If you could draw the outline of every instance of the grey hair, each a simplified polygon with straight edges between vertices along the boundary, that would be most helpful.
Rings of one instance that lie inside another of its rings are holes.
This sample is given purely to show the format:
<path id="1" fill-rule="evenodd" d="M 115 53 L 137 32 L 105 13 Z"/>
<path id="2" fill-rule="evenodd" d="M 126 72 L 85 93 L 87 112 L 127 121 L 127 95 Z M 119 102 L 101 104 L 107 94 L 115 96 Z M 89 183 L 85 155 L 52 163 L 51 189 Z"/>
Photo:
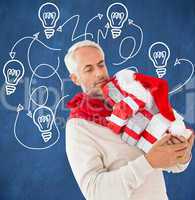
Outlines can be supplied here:
<path id="1" fill-rule="evenodd" d="M 78 42 L 72 45 L 69 49 L 64 58 L 64 61 L 67 68 L 70 74 L 75 73 L 77 73 L 77 64 L 74 57 L 74 54 L 76 50 L 82 47 L 92 47 L 96 48 L 100 51 L 104 58 L 104 52 L 103 50 L 98 43 L 96 43 L 90 40 L 84 40 L 79 42 Z"/>

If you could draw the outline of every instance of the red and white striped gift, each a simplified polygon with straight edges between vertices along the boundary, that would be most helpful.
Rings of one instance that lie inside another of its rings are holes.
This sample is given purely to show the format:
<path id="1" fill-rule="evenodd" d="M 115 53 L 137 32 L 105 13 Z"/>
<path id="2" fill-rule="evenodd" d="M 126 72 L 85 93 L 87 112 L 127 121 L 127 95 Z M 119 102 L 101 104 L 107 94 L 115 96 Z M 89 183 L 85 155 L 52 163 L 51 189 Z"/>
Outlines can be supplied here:
<path id="1" fill-rule="evenodd" d="M 122 73 L 117 73 L 117 76 L 112 77 L 107 84 L 102 87 L 103 93 L 108 102 L 113 106 L 113 111 L 111 116 L 107 117 L 108 123 L 108 127 L 112 129 L 115 133 L 120 134 L 122 139 L 129 144 L 135 145 L 141 149 L 145 152 L 148 152 L 154 143 L 161 138 L 164 133 L 168 130 L 172 130 L 176 129 L 176 125 L 172 126 L 173 122 L 176 121 L 175 114 L 172 109 L 168 100 L 168 86 L 166 81 L 156 78 L 137 73 L 130 70 L 123 71 L 122 69 Z M 143 96 L 146 90 L 147 92 L 146 97 L 152 97 L 150 98 L 145 98 L 146 102 L 139 98 Z M 179 123 L 174 124 L 180 124 L 184 131 L 185 127 L 181 119 L 180 119 Z M 135 89 L 129 90 L 129 87 L 134 87 L 135 85 Z M 140 91 L 138 91 L 136 91 L 138 88 L 142 87 Z M 135 91 L 136 92 L 131 94 L 130 91 Z M 136 82 L 141 82 L 138 84 L 133 84 Z M 134 94 L 138 92 L 137 96 Z"/>
<path id="2" fill-rule="evenodd" d="M 115 133 L 119 134 L 126 125 L 130 117 L 134 116 L 138 111 L 145 107 L 145 103 L 137 98 L 137 97 L 122 90 L 119 85 L 115 77 L 110 82 L 103 87 L 103 91 L 105 96 L 107 100 L 113 107 L 113 111 L 111 115 L 108 119 L 109 123 L 108 122 L 108 127 L 112 129 Z"/>
<path id="3" fill-rule="evenodd" d="M 145 130 L 148 124 L 153 116 L 153 114 L 145 109 L 144 109 L 142 110 L 141 110 L 135 115 L 131 118 L 129 118 L 128 122 L 124 129 L 124 133 L 123 131 L 121 138 L 126 142 L 131 145 L 136 145 L 139 141 L 142 136 L 143 131 Z"/>

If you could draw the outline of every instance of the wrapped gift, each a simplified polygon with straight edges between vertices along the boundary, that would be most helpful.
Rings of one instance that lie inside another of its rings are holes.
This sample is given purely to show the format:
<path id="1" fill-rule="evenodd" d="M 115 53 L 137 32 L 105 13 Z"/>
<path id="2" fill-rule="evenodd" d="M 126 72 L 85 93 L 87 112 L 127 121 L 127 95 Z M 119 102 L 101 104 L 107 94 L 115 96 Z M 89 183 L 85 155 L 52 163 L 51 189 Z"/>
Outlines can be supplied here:
<path id="1" fill-rule="evenodd" d="M 168 131 L 175 135 L 182 135 L 188 138 L 191 134 L 185 126 L 182 116 L 177 113 L 171 106 L 169 102 L 168 95 L 168 85 L 167 81 L 157 78 L 134 72 L 134 71 L 125 69 L 115 74 L 106 84 L 102 86 L 102 89 L 104 96 L 113 108 L 113 112 L 108 118 L 108 127 L 112 129 L 115 133 L 120 134 L 122 139 L 129 144 L 135 145 L 144 151 L 148 152 L 154 143 L 158 140 Z"/>

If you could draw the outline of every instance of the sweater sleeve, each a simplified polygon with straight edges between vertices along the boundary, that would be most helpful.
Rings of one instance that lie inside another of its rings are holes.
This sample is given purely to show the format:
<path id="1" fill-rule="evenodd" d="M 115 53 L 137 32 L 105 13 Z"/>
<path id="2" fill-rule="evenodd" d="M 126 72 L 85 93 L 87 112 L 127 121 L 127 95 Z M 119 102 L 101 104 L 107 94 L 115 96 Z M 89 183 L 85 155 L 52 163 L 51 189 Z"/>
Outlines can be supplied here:
<path id="1" fill-rule="evenodd" d="M 66 127 L 66 151 L 67 155 L 72 171 L 77 182 L 83 194 L 87 200 L 105 200 L 110 199 L 115 200 L 124 200 L 130 197 L 133 191 L 137 188 L 142 184 L 143 184 L 147 176 L 154 170 L 143 155 L 132 161 L 129 161 L 128 164 L 123 166 L 118 169 L 112 170 L 108 170 L 104 165 L 103 158 L 100 151 L 99 147 L 95 141 L 87 133 L 87 129 L 76 123 L 67 122 Z"/>

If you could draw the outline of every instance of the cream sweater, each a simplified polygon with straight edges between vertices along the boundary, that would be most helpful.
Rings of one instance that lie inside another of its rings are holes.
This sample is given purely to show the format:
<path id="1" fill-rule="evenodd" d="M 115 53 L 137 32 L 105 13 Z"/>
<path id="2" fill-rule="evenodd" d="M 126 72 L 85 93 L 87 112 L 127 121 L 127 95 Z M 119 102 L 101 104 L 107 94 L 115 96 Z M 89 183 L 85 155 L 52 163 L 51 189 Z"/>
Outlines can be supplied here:
<path id="1" fill-rule="evenodd" d="M 108 128 L 92 122 L 77 118 L 68 119 L 66 126 L 66 152 L 72 170 L 76 180 L 83 194 L 87 200 L 167 200 L 168 198 L 166 193 L 166 189 L 162 169 L 153 169 L 144 156 L 143 152 L 134 146 L 130 146 L 122 141 L 119 135 L 117 135 Z M 167 171 L 177 173 L 185 170 L 190 162 L 184 165 L 178 165 L 165 170 Z"/>

